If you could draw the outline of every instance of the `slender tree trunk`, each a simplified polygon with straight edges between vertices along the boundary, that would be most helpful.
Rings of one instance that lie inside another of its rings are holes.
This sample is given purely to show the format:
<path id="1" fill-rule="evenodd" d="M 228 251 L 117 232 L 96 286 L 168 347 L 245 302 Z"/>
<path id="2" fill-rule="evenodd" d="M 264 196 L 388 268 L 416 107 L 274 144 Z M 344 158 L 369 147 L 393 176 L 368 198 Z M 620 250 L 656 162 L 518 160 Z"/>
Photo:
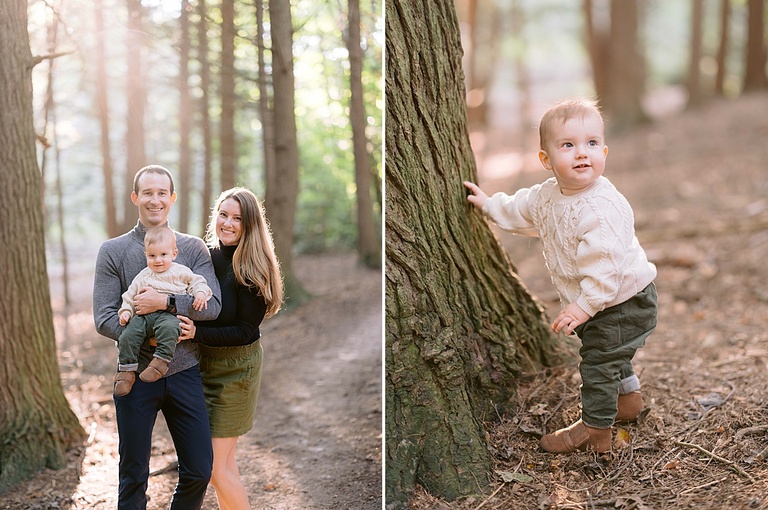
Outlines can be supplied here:
<path id="1" fill-rule="evenodd" d="M 386 7 L 386 225 L 386 495 L 388 508 L 404 508 L 416 482 L 432 493 L 449 500 L 483 489 L 491 479 L 491 458 L 486 444 L 484 423 L 507 411 L 521 370 L 539 368 L 546 360 L 545 352 L 554 342 L 540 307 L 520 283 L 506 254 L 486 222 L 467 202 L 462 180 L 476 180 L 475 165 L 468 136 L 459 29 L 453 3 L 422 0 L 388 0 Z"/>
<path id="2" fill-rule="evenodd" d="M 113 178 L 114 173 L 112 164 L 110 136 L 108 85 L 106 66 L 105 37 L 103 9 L 103 0 L 98 0 L 93 6 L 95 26 L 96 52 L 97 102 L 101 137 L 102 171 L 104 182 L 104 206 L 106 218 L 106 230 L 109 238 L 117 236 L 122 232 L 117 220 L 115 192 Z"/>
<path id="3" fill-rule="evenodd" d="M 271 97 L 265 56 L 264 5 L 264 0 L 255 0 L 257 24 L 257 43 L 258 67 L 259 109 L 262 127 L 264 154 L 265 180 L 265 195 L 264 199 L 266 211 L 276 210 L 275 198 L 278 194 L 277 189 L 277 173 L 275 155 L 274 124 L 274 114 L 271 104 Z"/>
<path id="4" fill-rule="evenodd" d="M 724 96 L 725 92 L 726 64 L 727 60 L 730 26 L 730 15 L 731 11 L 730 0 L 721 0 L 720 9 L 720 40 L 716 59 L 717 63 L 717 72 L 715 82 L 715 94 L 719 96 Z"/>
<path id="5" fill-rule="evenodd" d="M 362 71 L 363 52 L 360 42 L 360 11 L 359 0 L 349 0 L 347 45 L 349 53 L 350 67 L 350 119 L 352 128 L 357 204 L 358 250 L 360 260 L 366 267 L 381 268 L 381 241 L 377 233 L 374 219 L 370 177 L 371 176 L 370 159 L 367 148 L 368 142 L 365 131 L 367 125 L 363 100 Z"/>
<path id="6" fill-rule="evenodd" d="M 211 85 L 208 56 L 207 13 L 206 0 L 197 0 L 197 8 L 199 17 L 198 32 L 198 59 L 200 66 L 201 95 L 199 103 L 201 128 L 203 140 L 203 186 L 201 200 L 201 205 L 205 213 L 202 218 L 201 231 L 205 233 L 209 219 L 207 212 L 213 206 L 212 199 L 212 166 L 213 156 L 211 123 L 210 118 L 209 93 Z"/>
<path id="7" fill-rule="evenodd" d="M 274 106 L 274 124 L 276 172 L 276 184 L 272 210 L 266 210 L 272 225 L 276 254 L 281 264 L 285 283 L 286 295 L 289 299 L 285 304 L 290 307 L 298 305 L 307 298 L 307 294 L 293 272 L 293 237 L 298 191 L 298 152 L 295 113 L 295 90 L 292 47 L 293 41 L 293 30 L 290 3 L 283 0 L 269 0 L 269 11 L 272 42 L 272 55 Z"/>
<path id="8" fill-rule="evenodd" d="M 703 100 L 703 93 L 701 87 L 701 74 L 699 65 L 702 57 L 702 46 L 704 7 L 703 0 L 692 0 L 691 19 L 691 40 L 687 87 L 689 92 L 688 107 L 694 107 L 700 105 Z"/>
<path id="9" fill-rule="evenodd" d="M 223 191 L 235 187 L 236 179 L 237 153 L 234 122 L 236 93 L 235 92 L 235 57 L 234 52 L 235 30 L 234 20 L 235 16 L 235 0 L 223 0 L 221 6 L 222 23 L 221 28 L 221 112 L 220 127 L 221 187 Z"/>
<path id="10" fill-rule="evenodd" d="M 744 83 L 744 92 L 749 92 L 768 88 L 768 80 L 765 69 L 766 65 L 766 50 L 764 22 L 765 0 L 748 0 L 748 24 L 746 50 L 746 61 Z"/>
<path id="11" fill-rule="evenodd" d="M 35 151 L 35 134 L 32 118 L 32 59 L 27 28 L 27 0 L 5 0 L 0 3 L 0 166 L 3 170 L 3 183 L 0 190 L 0 255 L 0 317 L 0 457 L 0 494 L 47 467 L 58 469 L 66 464 L 65 452 L 68 448 L 82 441 L 84 433 L 63 392 L 58 367 L 45 254 L 44 223 L 39 191 L 42 184 Z"/>
<path id="12" fill-rule="evenodd" d="M 584 0 L 583 4 L 583 8 L 585 20 L 585 28 L 588 51 L 593 72 L 593 78 L 596 95 L 601 98 L 606 96 L 609 82 L 609 76 L 607 64 L 608 59 L 609 37 L 608 27 L 599 26 L 595 19 L 593 8 L 593 2 L 590 0 Z"/>
<path id="13" fill-rule="evenodd" d="M 144 15 L 141 0 L 127 0 L 129 20 L 128 19 L 127 71 L 126 82 L 127 86 L 126 163 L 125 185 L 128 192 L 124 194 L 124 219 L 121 231 L 128 231 L 135 225 L 138 218 L 138 213 L 136 207 L 130 199 L 130 191 L 133 191 L 133 179 L 136 172 L 146 164 L 145 128 L 146 88 L 146 79 L 143 74 L 142 60 L 145 49 L 145 34 L 143 24 Z"/>
<path id="14" fill-rule="evenodd" d="M 191 154 L 190 149 L 190 134 L 192 123 L 191 99 L 189 92 L 189 63 L 191 46 L 189 24 L 189 13 L 190 9 L 189 0 L 181 0 L 180 21 L 181 36 L 180 45 L 180 61 L 178 83 L 180 96 L 179 111 L 179 131 L 180 137 L 178 179 L 178 194 L 182 199 L 179 205 L 179 230 L 188 233 L 190 209 Z"/>

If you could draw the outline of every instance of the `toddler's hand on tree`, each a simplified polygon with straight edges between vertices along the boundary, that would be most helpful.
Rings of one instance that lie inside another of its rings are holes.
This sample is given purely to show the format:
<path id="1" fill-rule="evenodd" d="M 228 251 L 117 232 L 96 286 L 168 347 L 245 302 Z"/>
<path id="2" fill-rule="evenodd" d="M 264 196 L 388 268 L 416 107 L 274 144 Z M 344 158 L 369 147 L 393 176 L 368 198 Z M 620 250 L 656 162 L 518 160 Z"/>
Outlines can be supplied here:
<path id="1" fill-rule="evenodd" d="M 471 194 L 467 196 L 467 200 L 473 205 L 479 209 L 482 209 L 485 203 L 488 198 L 488 195 L 480 189 L 477 185 L 473 183 L 468 181 L 464 181 L 463 184 L 466 188 L 470 190 Z"/>
<path id="2" fill-rule="evenodd" d="M 552 329 L 557 333 L 562 331 L 567 335 L 571 335 L 576 328 L 590 319 L 590 315 L 585 312 L 576 303 L 571 303 L 564 308 L 559 314 L 552 325 Z"/>

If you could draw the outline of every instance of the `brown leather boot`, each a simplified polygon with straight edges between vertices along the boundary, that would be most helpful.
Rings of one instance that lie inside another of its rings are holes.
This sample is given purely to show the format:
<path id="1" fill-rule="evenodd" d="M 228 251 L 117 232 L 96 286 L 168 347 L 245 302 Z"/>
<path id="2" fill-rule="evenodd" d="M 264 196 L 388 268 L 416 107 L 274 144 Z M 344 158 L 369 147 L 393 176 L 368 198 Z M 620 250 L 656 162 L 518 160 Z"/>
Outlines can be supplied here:
<path id="1" fill-rule="evenodd" d="M 586 451 L 595 451 L 601 453 L 611 451 L 611 428 L 603 429 L 594 428 L 585 425 L 579 420 L 567 428 L 560 429 L 553 433 L 543 436 L 540 441 L 541 447 L 548 452 L 557 453 L 569 453 L 577 450 Z"/>
<path id="2" fill-rule="evenodd" d="M 618 398 L 618 411 L 615 420 L 617 422 L 632 422 L 636 421 L 639 415 L 644 408 L 644 403 L 640 391 L 635 391 L 625 394 L 620 394 Z"/>
<path id="3" fill-rule="evenodd" d="M 158 380 L 167 373 L 169 362 L 155 357 L 146 368 L 139 376 L 142 381 L 149 383 L 154 382 Z"/>
<path id="4" fill-rule="evenodd" d="M 114 384 L 113 389 L 114 395 L 119 397 L 127 395 L 131 390 L 136 378 L 136 371 L 118 371 L 114 378 Z"/>

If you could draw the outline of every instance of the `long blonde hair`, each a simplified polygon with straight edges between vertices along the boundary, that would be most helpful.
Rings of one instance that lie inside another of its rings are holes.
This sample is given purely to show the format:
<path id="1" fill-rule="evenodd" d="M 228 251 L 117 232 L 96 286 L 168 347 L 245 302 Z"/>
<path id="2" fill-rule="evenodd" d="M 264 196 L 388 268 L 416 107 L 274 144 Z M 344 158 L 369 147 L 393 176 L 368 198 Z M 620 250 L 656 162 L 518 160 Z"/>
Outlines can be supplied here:
<path id="1" fill-rule="evenodd" d="M 240 241 L 234 252 L 232 265 L 235 277 L 242 286 L 257 287 L 267 303 L 266 317 L 271 317 L 280 310 L 283 299 L 283 281 L 279 264 L 275 254 L 273 240 L 262 202 L 248 188 L 236 187 L 222 192 L 217 199 L 213 208 L 205 237 L 208 246 L 213 249 L 219 249 L 219 239 L 216 233 L 216 220 L 221 204 L 230 198 L 238 202 L 241 212 L 241 236 Z"/>

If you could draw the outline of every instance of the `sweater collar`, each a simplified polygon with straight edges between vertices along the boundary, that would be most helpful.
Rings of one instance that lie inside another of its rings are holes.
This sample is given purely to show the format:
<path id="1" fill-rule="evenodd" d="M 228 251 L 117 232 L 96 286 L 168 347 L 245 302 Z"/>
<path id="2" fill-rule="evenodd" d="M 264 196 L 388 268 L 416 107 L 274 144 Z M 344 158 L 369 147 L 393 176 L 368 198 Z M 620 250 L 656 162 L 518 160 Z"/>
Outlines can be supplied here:
<path id="1" fill-rule="evenodd" d="M 131 232 L 131 233 L 143 243 L 144 238 L 148 229 L 147 227 L 140 222 L 140 220 L 137 220 L 137 224 Z M 168 222 L 167 222 L 160 226 L 166 226 L 170 228 Z"/>
<path id="2" fill-rule="evenodd" d="M 237 245 L 229 246 L 223 245 L 220 240 L 218 246 L 218 247 L 222 254 L 226 256 L 231 259 L 234 255 L 235 250 L 237 249 Z"/>

